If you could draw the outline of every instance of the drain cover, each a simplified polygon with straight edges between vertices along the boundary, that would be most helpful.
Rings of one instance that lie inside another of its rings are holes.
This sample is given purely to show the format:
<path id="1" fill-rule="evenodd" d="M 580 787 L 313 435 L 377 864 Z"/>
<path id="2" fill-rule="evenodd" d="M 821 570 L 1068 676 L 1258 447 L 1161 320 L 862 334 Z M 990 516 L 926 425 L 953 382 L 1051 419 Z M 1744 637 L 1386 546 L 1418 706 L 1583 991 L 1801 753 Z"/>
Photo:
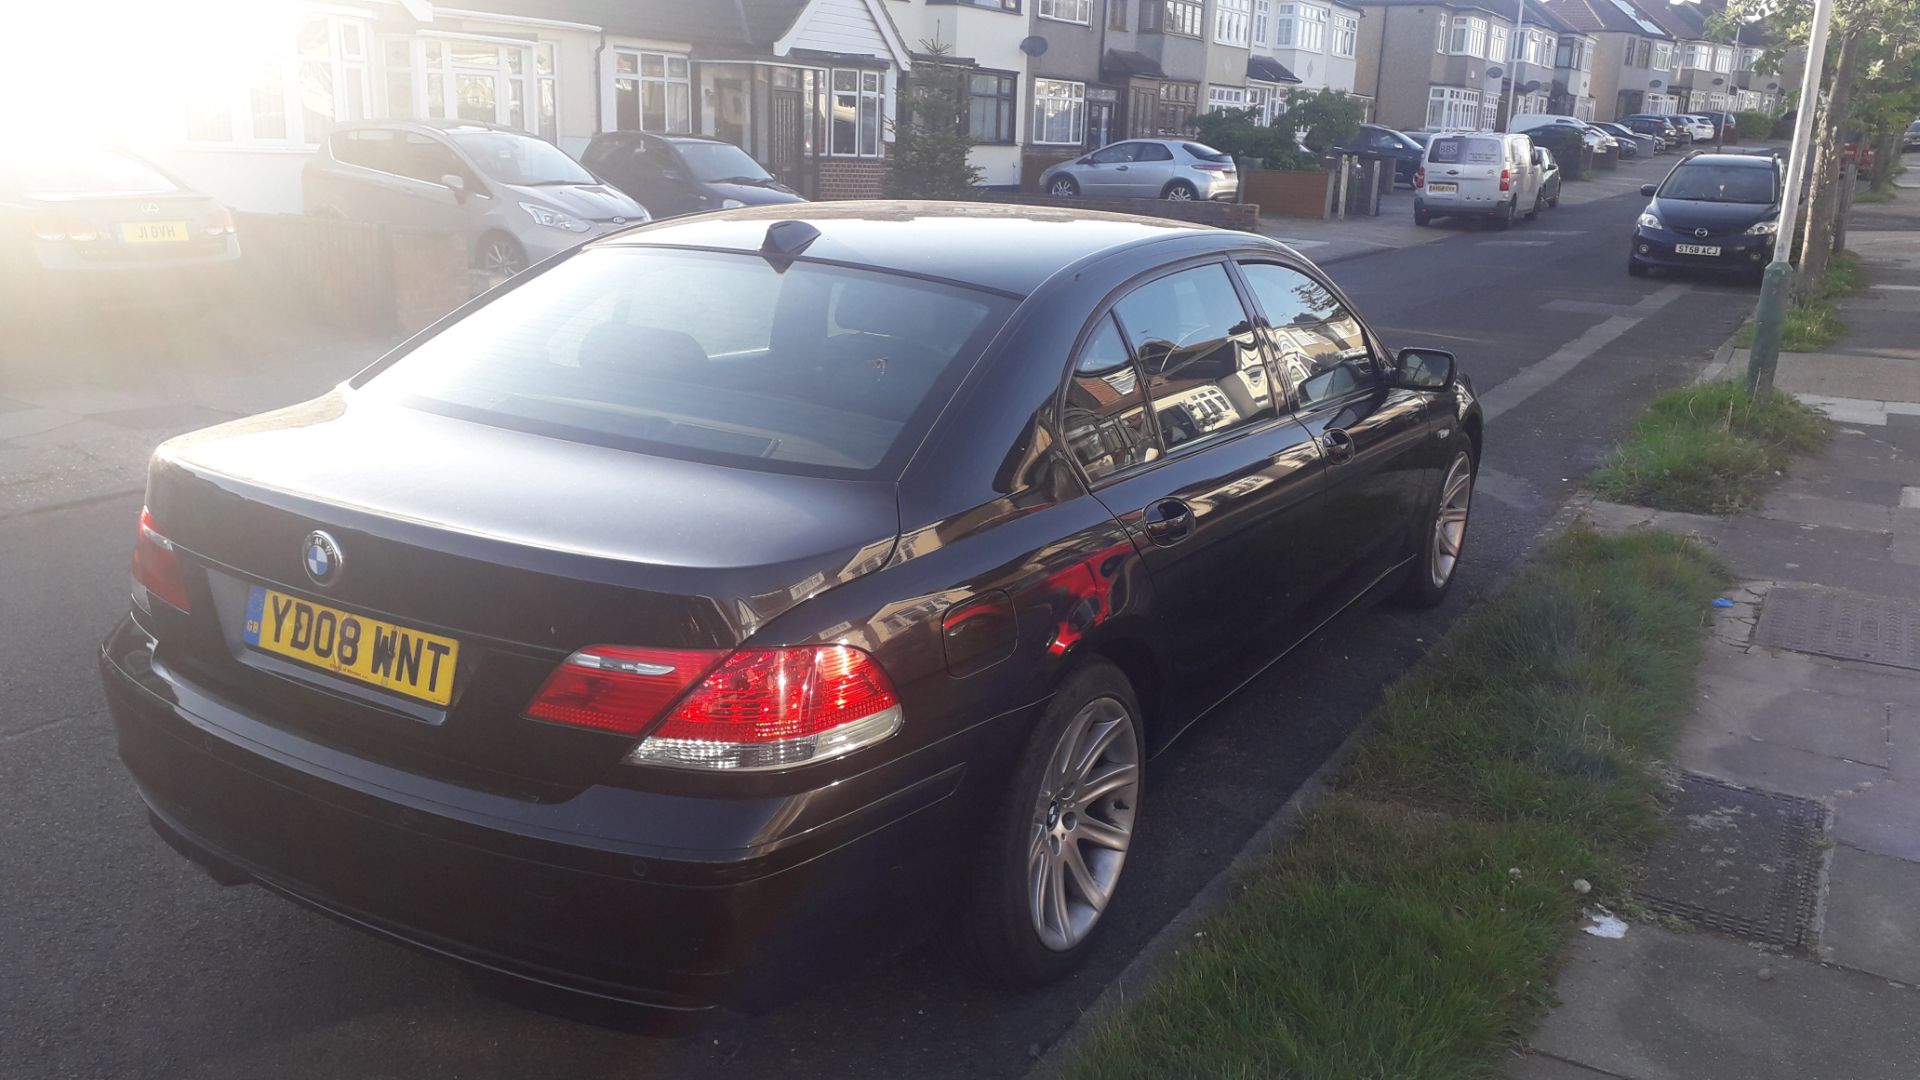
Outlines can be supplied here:
<path id="1" fill-rule="evenodd" d="M 1842 590 L 1815 586 L 1787 586 L 1773 589 L 1766 594 L 1754 638 L 1756 643 L 1795 651 L 1920 670 L 1920 605 Z"/>
<path id="2" fill-rule="evenodd" d="M 1669 833 L 1654 852 L 1638 897 L 1650 910 L 1683 918 L 1694 925 L 1803 951 L 1809 951 L 1827 809 L 1814 800 L 1734 786 L 1713 778 L 1689 773 L 1682 776 L 1680 792 L 1669 810 Z"/>

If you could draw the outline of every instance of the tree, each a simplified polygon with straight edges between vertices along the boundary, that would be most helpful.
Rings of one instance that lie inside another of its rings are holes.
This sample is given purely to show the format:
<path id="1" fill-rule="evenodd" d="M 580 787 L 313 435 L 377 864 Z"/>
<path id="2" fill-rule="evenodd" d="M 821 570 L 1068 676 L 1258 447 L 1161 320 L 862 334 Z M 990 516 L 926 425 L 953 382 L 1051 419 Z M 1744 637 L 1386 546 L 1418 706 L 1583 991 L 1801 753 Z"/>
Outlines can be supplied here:
<path id="1" fill-rule="evenodd" d="M 984 174 L 968 160 L 973 145 L 968 133 L 967 103 L 964 88 L 969 69 L 947 61 L 947 46 L 924 40 L 920 49 L 929 59 L 916 60 L 910 80 L 899 96 L 899 116 L 893 125 L 894 139 L 886 188 L 889 197 L 907 199 L 971 199 Z"/>

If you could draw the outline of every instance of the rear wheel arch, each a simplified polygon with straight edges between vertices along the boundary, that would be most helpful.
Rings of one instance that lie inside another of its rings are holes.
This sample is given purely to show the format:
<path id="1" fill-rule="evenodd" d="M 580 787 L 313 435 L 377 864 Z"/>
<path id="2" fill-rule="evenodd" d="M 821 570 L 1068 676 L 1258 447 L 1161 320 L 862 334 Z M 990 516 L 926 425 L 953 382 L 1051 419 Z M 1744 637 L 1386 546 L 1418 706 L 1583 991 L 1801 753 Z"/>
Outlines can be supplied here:
<path id="1" fill-rule="evenodd" d="M 1461 425 L 1470 443 L 1470 452 L 1476 467 L 1482 458 L 1483 436 L 1483 420 L 1478 414 L 1468 417 Z"/>
<path id="2" fill-rule="evenodd" d="M 1161 712 L 1161 679 L 1158 654 L 1143 638 L 1130 634 L 1114 634 L 1090 643 L 1088 649 L 1072 664 L 1062 671 L 1056 683 L 1063 684 L 1084 664 L 1098 660 L 1111 664 L 1123 674 L 1132 686 L 1140 709 L 1142 733 L 1147 743 L 1152 746 Z"/>

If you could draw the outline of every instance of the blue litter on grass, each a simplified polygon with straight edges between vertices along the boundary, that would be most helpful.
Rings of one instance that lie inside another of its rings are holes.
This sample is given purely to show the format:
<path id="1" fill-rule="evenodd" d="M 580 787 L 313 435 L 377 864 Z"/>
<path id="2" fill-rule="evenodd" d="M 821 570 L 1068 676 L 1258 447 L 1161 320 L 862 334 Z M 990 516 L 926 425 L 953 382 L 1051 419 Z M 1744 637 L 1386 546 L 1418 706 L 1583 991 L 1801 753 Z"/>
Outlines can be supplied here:
<path id="1" fill-rule="evenodd" d="M 1717 597 L 1712 602 L 1712 606 L 1719 608 L 1730 608 L 1734 606 L 1734 602 L 1731 599 L 1723 597 Z"/>

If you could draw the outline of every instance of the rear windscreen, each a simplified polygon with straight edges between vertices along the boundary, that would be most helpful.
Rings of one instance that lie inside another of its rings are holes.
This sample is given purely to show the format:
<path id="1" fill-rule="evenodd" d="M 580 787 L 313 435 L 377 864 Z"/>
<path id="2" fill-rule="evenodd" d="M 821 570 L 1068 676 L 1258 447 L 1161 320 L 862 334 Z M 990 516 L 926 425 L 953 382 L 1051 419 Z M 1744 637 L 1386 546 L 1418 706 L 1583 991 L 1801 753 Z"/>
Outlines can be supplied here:
<path id="1" fill-rule="evenodd" d="M 786 471 L 852 475 L 873 470 L 912 447 L 978 353 L 1016 305 L 1005 297 L 948 284 L 803 261 L 780 267 L 755 254 L 613 247 L 581 252 L 503 294 L 370 377 L 365 391 L 476 420 L 588 442 Z"/>
<path id="2" fill-rule="evenodd" d="M 1445 136 L 1433 138 L 1429 146 L 1428 161 L 1440 164 L 1498 164 L 1503 159 L 1503 144 L 1497 139 L 1474 137 Z"/>
<path id="3" fill-rule="evenodd" d="M 110 150 L 70 147 L 25 154 L 0 166 L 0 188 L 30 194 L 150 194 L 176 191 L 178 187 L 163 174 L 136 158 Z"/>

